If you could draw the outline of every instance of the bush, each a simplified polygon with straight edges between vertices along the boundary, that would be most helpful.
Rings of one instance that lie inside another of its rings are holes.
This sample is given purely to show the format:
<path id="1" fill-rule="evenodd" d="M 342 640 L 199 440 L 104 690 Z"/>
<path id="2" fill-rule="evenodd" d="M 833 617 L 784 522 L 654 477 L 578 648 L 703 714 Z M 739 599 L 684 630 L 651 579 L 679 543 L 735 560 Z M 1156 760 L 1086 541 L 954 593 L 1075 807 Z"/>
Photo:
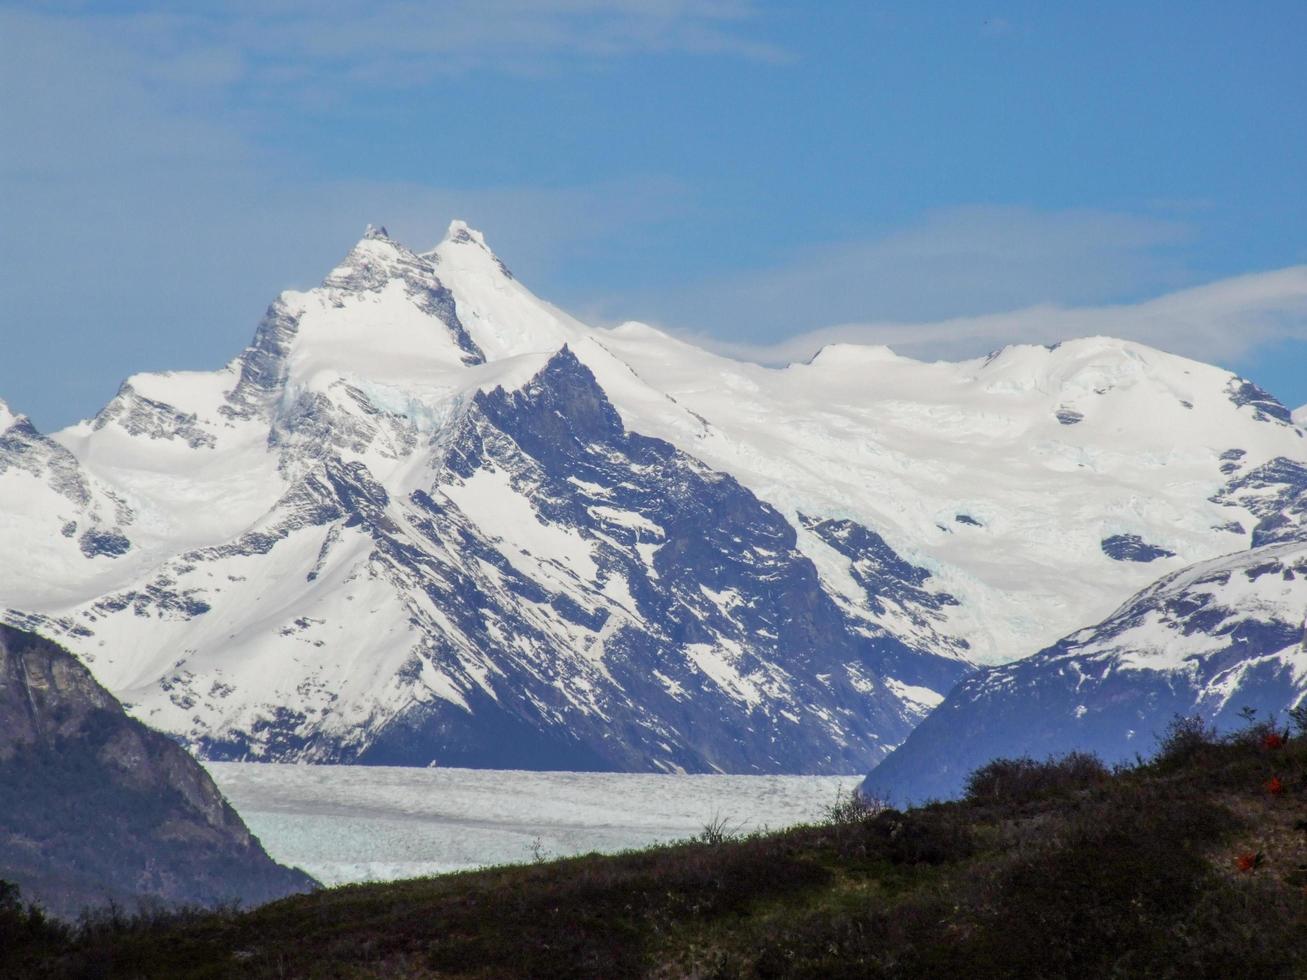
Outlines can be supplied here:
<path id="1" fill-rule="evenodd" d="M 890 809 L 883 810 L 865 826 L 872 843 L 872 851 L 895 865 L 939 865 L 963 861 L 976 853 L 971 821 L 959 810 L 945 805 L 903 812 Z"/>
<path id="2" fill-rule="evenodd" d="M 1177 714 L 1169 723 L 1158 739 L 1159 745 L 1156 761 L 1163 764 L 1180 765 L 1190 762 L 1201 753 L 1215 744 L 1217 738 L 1215 728 L 1199 715 L 1186 716 Z"/>
<path id="3" fill-rule="evenodd" d="M 824 823 L 832 825 L 841 826 L 858 824 L 868 821 L 888 808 L 885 800 L 865 796 L 856 790 L 847 793 L 841 788 L 837 792 L 835 801 L 824 808 Z"/>
<path id="4" fill-rule="evenodd" d="M 6 956 L 57 947 L 68 938 L 69 931 L 61 922 L 48 918 L 40 907 L 34 903 L 22 904 L 19 886 L 0 878 L 0 965 L 4 964 Z"/>
<path id="5" fill-rule="evenodd" d="M 1079 751 L 1037 762 L 1029 757 L 996 759 L 977 769 L 967 779 L 965 792 L 967 800 L 984 803 L 1022 803 L 1053 794 L 1073 792 L 1101 784 L 1110 777 L 1109 770 L 1095 755 Z"/>
<path id="6" fill-rule="evenodd" d="M 1306 698 L 1296 706 L 1288 710 L 1290 722 L 1294 729 L 1297 736 L 1301 738 L 1307 738 L 1307 698 Z"/>

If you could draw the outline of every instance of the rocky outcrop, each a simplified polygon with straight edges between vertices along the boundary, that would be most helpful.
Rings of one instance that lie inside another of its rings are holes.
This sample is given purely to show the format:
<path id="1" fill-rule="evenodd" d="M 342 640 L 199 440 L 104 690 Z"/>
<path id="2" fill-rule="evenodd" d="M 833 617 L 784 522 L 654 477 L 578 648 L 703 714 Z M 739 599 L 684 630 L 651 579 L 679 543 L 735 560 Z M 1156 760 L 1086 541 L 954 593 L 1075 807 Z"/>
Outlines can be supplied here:
<path id="1" fill-rule="evenodd" d="M 304 873 L 275 864 L 204 771 L 178 744 L 127 716 L 120 705 L 75 658 L 55 644 L 27 632 L 0 625 L 0 878 L 19 884 L 23 894 L 62 916 L 111 901 L 132 909 L 141 900 L 172 905 L 257 904 L 313 888 L 315 882 Z"/>

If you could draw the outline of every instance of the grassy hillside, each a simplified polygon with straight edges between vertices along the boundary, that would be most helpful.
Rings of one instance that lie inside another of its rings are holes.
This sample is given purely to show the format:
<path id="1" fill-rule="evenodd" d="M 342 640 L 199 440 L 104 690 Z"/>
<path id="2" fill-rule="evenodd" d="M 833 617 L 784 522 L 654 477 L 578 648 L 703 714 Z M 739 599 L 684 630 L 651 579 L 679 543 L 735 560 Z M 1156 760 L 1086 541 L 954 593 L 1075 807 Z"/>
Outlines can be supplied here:
<path id="1" fill-rule="evenodd" d="M 1086 757 L 993 763 L 973 776 L 966 800 L 900 812 L 842 804 L 825 824 L 739 839 L 708 831 L 703 840 L 615 856 L 596 856 L 380 885 L 348 886 L 284 900 L 249 912 L 101 919 L 70 931 L 49 924 L 10 903 L 0 915 L 0 975 L 172 977 L 782 977 L 1003 977 L 1252 977 L 1307 976 L 1307 737 L 1281 738 L 1265 725 L 1219 741 L 1191 722 L 1173 726 L 1156 760 L 1112 773 Z"/>

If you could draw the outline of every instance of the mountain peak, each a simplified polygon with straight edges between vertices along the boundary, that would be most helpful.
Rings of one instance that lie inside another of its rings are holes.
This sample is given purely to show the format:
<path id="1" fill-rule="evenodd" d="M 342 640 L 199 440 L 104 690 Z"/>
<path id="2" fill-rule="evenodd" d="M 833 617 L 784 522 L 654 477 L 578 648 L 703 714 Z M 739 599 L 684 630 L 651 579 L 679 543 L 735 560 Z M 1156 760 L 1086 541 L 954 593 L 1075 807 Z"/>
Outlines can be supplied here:
<path id="1" fill-rule="evenodd" d="M 508 279 L 514 279 L 513 274 L 488 245 L 482 232 L 471 227 L 464 220 L 454 219 L 450 224 L 445 237 L 437 247 L 422 257 L 444 264 L 445 268 L 482 273 L 487 272 L 496 273 Z M 462 246 L 475 246 L 470 249 Z"/>
<path id="2" fill-rule="evenodd" d="M 15 424 L 24 420 L 25 416 L 20 413 L 13 411 L 3 399 L 0 399 L 0 433 L 5 431 Z"/>
<path id="3" fill-rule="evenodd" d="M 390 237 L 386 228 L 384 225 L 374 225 L 370 223 L 366 226 L 363 236 L 363 240 L 389 240 Z"/>
<path id="4" fill-rule="evenodd" d="M 473 228 L 461 219 L 453 219 L 449 226 L 445 238 L 445 242 L 464 243 L 472 243 L 488 249 L 483 233 Z"/>

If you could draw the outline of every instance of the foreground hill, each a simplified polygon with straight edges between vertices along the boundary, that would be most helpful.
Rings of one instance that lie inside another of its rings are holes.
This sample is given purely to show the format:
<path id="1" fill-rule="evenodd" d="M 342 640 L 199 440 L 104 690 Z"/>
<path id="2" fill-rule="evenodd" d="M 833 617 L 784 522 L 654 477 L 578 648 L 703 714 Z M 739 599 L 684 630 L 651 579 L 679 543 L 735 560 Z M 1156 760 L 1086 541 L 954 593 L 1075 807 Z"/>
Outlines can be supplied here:
<path id="1" fill-rule="evenodd" d="M 0 875 L 55 914 L 67 916 L 111 902 L 130 910 L 142 901 L 159 905 L 258 904 L 315 886 L 311 877 L 272 862 L 206 773 L 178 744 L 132 719 L 72 656 L 45 639 L 0 625 Z"/>
<path id="2" fill-rule="evenodd" d="M 1307 507 L 1307 469 L 1298 468 L 1295 499 L 1276 502 L 1256 532 L 1262 545 L 1172 573 L 1132 598 L 1104 622 L 1077 632 L 1030 658 L 980 672 L 962 681 L 901 746 L 870 773 L 863 787 L 869 794 L 902 802 L 950 798 L 962 790 L 967 773 L 991 757 L 1089 750 L 1109 762 L 1127 761 L 1146 749 L 1167 720 L 1177 715 L 1202 715 L 1223 731 L 1239 727 L 1243 713 L 1251 710 L 1265 718 L 1307 702 L 1307 535 L 1284 515 L 1299 517 Z"/>
<path id="3" fill-rule="evenodd" d="M 1307 970 L 1307 738 L 1280 745 L 1263 727 L 1216 744 L 1192 724 L 1173 731 L 1157 762 L 1113 775 L 1084 757 L 1051 764 L 999 763 L 979 773 L 966 801 L 901 812 L 837 807 L 826 824 L 733 841 L 706 830 L 705 840 L 609 857 L 598 856 L 395 883 L 344 887 L 278 902 L 255 911 L 95 923 L 76 934 L 34 926 L 18 909 L 0 910 L 0 929 L 22 938 L 0 947 L 0 968 L 35 976 L 184 977 L 1037 977 L 1290 977 Z"/>
<path id="4" fill-rule="evenodd" d="M 456 222 L 436 249 L 418 253 L 373 228 L 314 289 L 278 296 L 247 349 L 220 371 L 133 375 L 98 416 L 48 436 L 0 406 L 0 552 L 25 555 L 0 571 L 0 616 L 65 643 L 136 716 L 209 758 L 587 769 L 844 773 L 878 763 L 975 664 L 1015 661 L 1102 617 L 1159 575 L 1255 544 L 1263 509 L 1307 456 L 1307 442 L 1282 404 L 1231 372 L 1109 337 L 1013 348 L 962 363 L 918 363 L 881 348 L 831 345 L 808 362 L 778 369 L 721 358 L 644 325 L 592 329 L 530 294 L 472 229 Z"/>

